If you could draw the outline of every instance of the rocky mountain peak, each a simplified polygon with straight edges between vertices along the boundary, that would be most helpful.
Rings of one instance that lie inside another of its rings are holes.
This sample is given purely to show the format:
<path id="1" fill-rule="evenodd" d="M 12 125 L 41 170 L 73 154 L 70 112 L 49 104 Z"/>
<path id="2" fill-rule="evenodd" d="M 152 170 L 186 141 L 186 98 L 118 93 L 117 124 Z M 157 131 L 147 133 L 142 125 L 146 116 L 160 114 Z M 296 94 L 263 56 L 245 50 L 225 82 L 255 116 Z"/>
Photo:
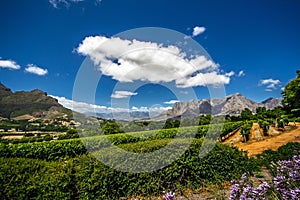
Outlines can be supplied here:
<path id="1" fill-rule="evenodd" d="M 225 115 L 239 115 L 246 107 L 254 113 L 258 107 L 266 107 L 267 109 L 271 109 L 277 106 L 281 106 L 281 99 L 271 98 L 261 103 L 256 102 L 247 98 L 240 93 L 236 93 L 223 98 L 217 99 L 192 100 L 185 102 L 179 102 L 174 104 L 173 108 L 163 113 L 170 118 L 176 117 L 180 116 L 186 118 L 192 118 L 202 114 Z"/>

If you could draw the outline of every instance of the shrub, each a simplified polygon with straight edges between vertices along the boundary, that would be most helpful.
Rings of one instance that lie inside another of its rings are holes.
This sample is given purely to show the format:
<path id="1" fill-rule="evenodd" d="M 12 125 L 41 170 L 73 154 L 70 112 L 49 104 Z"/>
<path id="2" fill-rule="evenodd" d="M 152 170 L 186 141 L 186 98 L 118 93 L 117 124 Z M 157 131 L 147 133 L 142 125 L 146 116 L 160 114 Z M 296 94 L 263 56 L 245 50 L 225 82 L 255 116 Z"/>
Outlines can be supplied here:
<path id="1" fill-rule="evenodd" d="M 252 123 L 248 123 L 244 124 L 244 125 L 241 130 L 242 137 L 243 135 L 245 139 L 245 143 L 249 138 L 250 132 L 251 126 L 252 128 Z"/>

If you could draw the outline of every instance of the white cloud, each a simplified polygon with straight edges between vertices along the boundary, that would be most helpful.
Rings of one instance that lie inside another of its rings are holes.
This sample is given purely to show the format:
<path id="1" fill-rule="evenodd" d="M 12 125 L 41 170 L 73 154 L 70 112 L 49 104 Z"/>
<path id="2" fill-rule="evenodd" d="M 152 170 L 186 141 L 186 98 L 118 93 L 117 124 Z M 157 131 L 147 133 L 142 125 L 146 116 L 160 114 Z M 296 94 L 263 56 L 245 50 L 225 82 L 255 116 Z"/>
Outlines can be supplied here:
<path id="1" fill-rule="evenodd" d="M 139 93 L 136 93 L 128 91 L 116 91 L 110 96 L 113 98 L 119 98 L 117 99 L 123 98 L 127 98 L 131 96 L 137 95 Z"/>
<path id="2" fill-rule="evenodd" d="M 234 75 L 236 73 L 232 71 L 229 72 L 224 74 L 226 75 L 224 76 L 230 77 Z"/>
<path id="3" fill-rule="evenodd" d="M 99 36 L 91 36 L 84 39 L 77 49 L 77 53 L 90 57 L 91 59 L 103 74 L 121 82 L 148 81 L 152 83 L 166 82 L 170 82 L 174 81 L 178 87 L 186 87 L 228 84 L 230 81 L 230 74 L 219 74 L 219 66 L 211 60 L 202 55 L 188 56 L 177 47 L 172 45 L 166 46 L 157 43 L 134 40 L 128 40 L 117 38 L 110 38 Z"/>
<path id="4" fill-rule="evenodd" d="M 25 67 L 25 71 L 29 73 L 35 74 L 41 76 L 43 76 L 47 74 L 48 72 L 48 70 L 46 69 L 41 68 L 33 64 L 28 64 L 26 69 Z"/>
<path id="5" fill-rule="evenodd" d="M 197 75 L 181 81 L 178 81 L 178 87 L 183 88 L 191 87 L 196 86 L 203 86 L 212 85 L 217 86 L 223 84 L 229 84 L 231 78 L 225 75 L 220 75 L 216 73 L 218 72 L 211 72 L 209 73 L 198 73 Z"/>
<path id="6" fill-rule="evenodd" d="M 174 104 L 180 101 L 178 100 L 171 100 L 163 103 L 166 104 Z"/>
<path id="7" fill-rule="evenodd" d="M 269 79 L 264 79 L 260 81 L 259 84 L 260 85 L 265 85 L 266 87 L 266 91 L 271 91 L 277 89 L 277 87 L 281 85 L 281 82 L 279 80 Z"/>
<path id="8" fill-rule="evenodd" d="M 204 27 L 195 26 L 193 29 L 193 31 L 192 36 L 195 37 L 203 33 L 204 31 L 205 33 L 206 28 Z"/>
<path id="9" fill-rule="evenodd" d="M 108 112 L 108 108 L 106 106 L 102 106 L 91 104 L 90 104 L 83 102 L 79 102 L 68 99 L 64 98 L 66 97 L 61 97 L 49 95 L 50 96 L 58 100 L 59 103 L 65 107 L 78 112 L 83 113 L 92 113 L 90 112 L 103 113 Z"/>
<path id="10" fill-rule="evenodd" d="M 86 1 L 84 0 L 49 0 L 49 3 L 55 8 L 59 8 L 59 5 L 62 5 L 68 8 L 70 7 L 72 3 L 76 3 Z M 101 0 L 95 0 L 95 5 L 97 5 L 101 3 L 103 1 Z"/>
<path id="11" fill-rule="evenodd" d="M 150 107 L 152 108 L 144 107 L 138 107 L 134 106 L 130 109 L 114 107 L 110 107 L 98 105 L 91 104 L 83 102 L 80 102 L 68 99 L 64 97 L 49 95 L 50 96 L 58 100 L 59 103 L 65 107 L 80 113 L 102 113 L 121 112 L 130 112 L 134 111 L 145 112 L 155 112 L 160 113 L 166 110 L 171 109 L 171 107 L 161 107 L 163 106 L 157 107 Z"/>
<path id="12" fill-rule="evenodd" d="M 186 40 L 191 38 L 191 36 L 185 35 L 184 38 Z"/>
<path id="13" fill-rule="evenodd" d="M 6 68 L 10 69 L 17 70 L 21 68 L 20 65 L 18 65 L 15 61 L 11 60 L 0 60 L 0 68 Z"/>
<path id="14" fill-rule="evenodd" d="M 241 70 L 238 74 L 237 76 L 240 77 L 245 76 L 245 74 L 243 70 Z"/>

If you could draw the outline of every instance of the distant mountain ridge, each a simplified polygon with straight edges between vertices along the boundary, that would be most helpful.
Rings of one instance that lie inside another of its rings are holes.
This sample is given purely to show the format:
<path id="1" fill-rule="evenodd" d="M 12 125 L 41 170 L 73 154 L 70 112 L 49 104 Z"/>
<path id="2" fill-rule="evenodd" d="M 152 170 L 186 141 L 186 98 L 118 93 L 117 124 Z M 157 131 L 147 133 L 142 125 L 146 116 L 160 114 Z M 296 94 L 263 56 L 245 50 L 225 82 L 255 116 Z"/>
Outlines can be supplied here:
<path id="1" fill-rule="evenodd" d="M 191 100 L 187 102 L 176 102 L 171 109 L 165 111 L 158 116 L 153 118 L 153 120 L 163 120 L 167 118 L 193 118 L 203 114 L 224 115 L 238 115 L 246 108 L 250 109 L 254 113 L 258 107 L 266 107 L 268 110 L 281 105 L 282 98 L 269 98 L 262 102 L 258 103 L 245 97 L 240 92 L 223 98 L 215 99 Z M 21 91 L 17 92 L 13 92 L 0 82 L 0 118 L 9 118 L 9 119 L 24 115 L 29 115 L 35 117 L 43 117 L 41 118 L 66 116 L 71 117 L 72 111 L 64 107 L 54 98 L 46 95 L 47 93 L 37 89 L 27 92 Z M 125 112 L 103 113 L 97 113 L 96 117 L 107 119 L 112 119 L 130 121 L 134 120 L 147 119 L 151 116 L 149 112 L 144 112 L 134 111 L 129 113 Z"/>
<path id="2" fill-rule="evenodd" d="M 52 116 L 53 117 L 66 116 L 66 115 L 70 117 L 72 115 L 72 111 L 60 105 L 56 99 L 48 96 L 47 97 L 47 93 L 37 89 L 27 92 L 23 91 L 13 92 L 8 88 L 1 83 L 0 84 L 0 117 L 5 118 L 11 119 L 20 116 L 24 115 L 36 117 L 48 117 Z"/>
<path id="3" fill-rule="evenodd" d="M 246 108 L 250 109 L 254 113 L 256 112 L 256 108 L 261 107 L 266 107 L 268 110 L 281 105 L 282 98 L 269 98 L 260 103 L 254 101 L 245 97 L 239 93 L 235 93 L 237 94 L 230 95 L 224 98 L 218 99 L 191 100 L 187 102 L 178 102 L 173 105 L 172 109 L 167 110 L 163 112 L 159 115 L 151 119 L 157 121 L 164 120 L 170 118 L 177 118 L 175 119 L 184 118 L 193 118 L 203 114 L 224 115 L 233 115 L 237 116 Z M 126 112 L 104 113 L 97 113 L 96 116 L 102 118 L 107 119 L 126 120 L 124 121 L 138 120 L 149 119 L 150 117 L 149 112 L 141 112 L 136 111 L 128 113 Z"/>
<path id="4" fill-rule="evenodd" d="M 282 106 L 282 98 L 270 98 L 260 103 L 258 103 L 245 97 L 239 93 L 235 93 L 237 94 L 230 95 L 224 98 L 220 99 L 213 99 L 193 100 L 186 102 L 178 102 L 173 105 L 172 109 L 163 112 L 161 116 L 168 118 L 180 117 L 183 118 L 192 118 L 198 116 L 202 114 L 225 115 L 239 115 L 246 107 L 254 113 L 256 112 L 256 108 L 261 107 L 266 107 L 267 109 L 271 109 L 278 106 Z"/>

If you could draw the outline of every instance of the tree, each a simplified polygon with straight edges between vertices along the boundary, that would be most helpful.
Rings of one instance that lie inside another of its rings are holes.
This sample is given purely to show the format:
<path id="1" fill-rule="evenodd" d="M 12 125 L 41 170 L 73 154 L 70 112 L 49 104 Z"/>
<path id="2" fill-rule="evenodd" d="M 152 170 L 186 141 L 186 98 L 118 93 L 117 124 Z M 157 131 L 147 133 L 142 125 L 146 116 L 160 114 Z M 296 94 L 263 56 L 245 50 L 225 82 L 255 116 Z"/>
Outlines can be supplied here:
<path id="1" fill-rule="evenodd" d="M 249 120 L 253 119 L 253 116 L 252 111 L 247 108 L 246 108 L 241 112 L 241 116 L 242 120 Z"/>
<path id="2" fill-rule="evenodd" d="M 267 109 L 264 107 L 259 107 L 257 108 L 256 109 L 256 114 L 257 118 L 262 119 L 266 118 L 267 116 Z"/>
<path id="3" fill-rule="evenodd" d="M 210 124 L 210 123 L 212 119 L 212 115 L 210 114 L 206 114 L 208 115 L 201 115 L 199 118 L 199 125 L 205 125 Z"/>
<path id="4" fill-rule="evenodd" d="M 297 73 L 297 77 L 286 85 L 282 94 L 284 98 L 282 102 L 285 109 L 288 113 L 292 114 L 296 117 L 299 117 L 300 115 L 300 70 L 297 70 L 296 73 Z"/>
<path id="5" fill-rule="evenodd" d="M 106 134 L 111 134 L 122 133 L 124 132 L 115 121 L 110 121 L 108 122 L 101 127 L 105 135 Z"/>

